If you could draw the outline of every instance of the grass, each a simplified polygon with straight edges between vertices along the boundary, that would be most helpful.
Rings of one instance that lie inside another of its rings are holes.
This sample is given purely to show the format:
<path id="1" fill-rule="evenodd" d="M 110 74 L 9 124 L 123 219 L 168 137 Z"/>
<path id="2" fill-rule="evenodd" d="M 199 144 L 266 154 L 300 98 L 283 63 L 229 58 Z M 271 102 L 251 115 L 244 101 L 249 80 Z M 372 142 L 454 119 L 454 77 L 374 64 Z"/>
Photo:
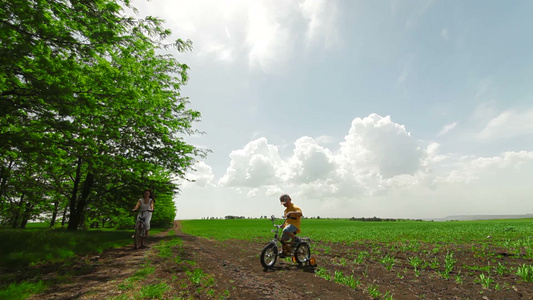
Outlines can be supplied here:
<path id="1" fill-rule="evenodd" d="M 302 236 L 309 236 L 316 240 L 334 242 L 375 241 L 386 243 L 391 242 L 405 242 L 407 247 L 417 247 L 416 242 L 425 242 L 433 244 L 440 242 L 449 243 L 480 242 L 487 243 L 487 237 L 491 236 L 490 243 L 499 243 L 516 252 L 525 247 L 532 247 L 533 239 L 529 238 L 533 229 L 533 219 L 490 220 L 476 221 L 433 222 L 409 221 L 387 222 L 373 222 L 351 221 L 347 219 L 302 219 Z M 185 220 L 181 221 L 183 231 L 188 234 L 220 240 L 235 239 L 248 240 L 256 238 L 270 239 L 273 235 L 270 231 L 272 224 L 269 219 L 238 219 L 234 220 Z"/>
<path id="2" fill-rule="evenodd" d="M 102 252 L 106 248 L 118 247 L 132 244 L 131 237 L 133 230 L 122 231 L 94 230 L 70 232 L 62 229 L 48 229 L 46 225 L 32 224 L 30 228 L 22 230 L 0 229 L 0 238 L 10 241 L 0 248 L 0 268 L 6 267 L 12 271 L 23 270 L 30 265 L 38 268 L 27 268 L 33 270 L 30 277 L 20 280 L 15 277 L 19 272 L 0 274 L 0 280 L 4 285 L 0 287 L 0 299 L 25 299 L 34 294 L 45 292 L 52 285 L 62 280 L 60 276 L 42 281 L 39 272 L 41 263 L 56 262 L 63 267 L 69 264 L 72 260 L 67 258 Z M 168 299 L 172 296 L 176 299 L 187 299 L 196 296 L 217 299 L 230 298 L 230 291 L 217 292 L 214 288 L 216 280 L 212 275 L 196 267 L 194 262 L 182 259 L 179 254 L 183 241 L 175 235 L 174 231 L 170 230 L 168 234 L 168 238 L 153 245 L 149 255 L 145 257 L 145 263 L 141 264 L 133 275 L 117 283 L 115 287 L 122 294 L 109 299 Z M 166 229 L 153 228 L 151 235 Z M 165 276 L 172 273 L 171 277 Z"/>
<path id="3" fill-rule="evenodd" d="M 71 232 L 63 230 L 5 230 L 0 230 L 0 240 L 9 241 L 9 243 L 4 243 L 0 249 L 0 267 L 24 267 L 46 262 L 57 262 L 78 255 L 84 255 L 90 253 L 100 253 L 106 249 L 123 246 L 131 244 L 131 237 L 132 231 L 87 231 Z"/>
<path id="4" fill-rule="evenodd" d="M 13 299 L 11 300 L 25 299 L 29 296 L 33 294 L 42 292 L 47 288 L 46 284 L 41 281 L 35 283 L 27 282 L 23 282 L 19 284 L 14 283 L 1 290 L 0 291 L 0 299 Z"/>
<path id="5" fill-rule="evenodd" d="M 163 299 L 164 293 L 171 288 L 170 287 L 169 285 L 163 282 L 160 282 L 160 283 L 148 285 L 143 286 L 140 291 L 140 295 L 139 295 L 141 299 Z"/>
<path id="6" fill-rule="evenodd" d="M 77 255 L 84 255 L 92 253 L 100 253 L 107 249 L 125 246 L 132 243 L 131 236 L 134 230 L 82 230 L 73 232 L 62 229 L 48 229 L 46 223 L 30 223 L 28 229 L 0 229 L 0 240 L 5 241 L 9 241 L 9 243 L 3 243 L 0 249 L 0 268 L 21 268 L 47 262 L 59 262 Z M 162 228 L 153 228 L 149 234 L 155 234 L 166 229 Z"/>
<path id="7" fill-rule="evenodd" d="M 134 275 L 130 277 L 125 279 L 123 283 L 119 284 L 118 287 L 119 289 L 124 291 L 127 290 L 134 288 L 134 287 L 139 284 L 137 282 L 141 281 L 142 279 L 155 272 L 155 268 L 151 266 L 147 266 L 143 268 L 136 271 Z"/>

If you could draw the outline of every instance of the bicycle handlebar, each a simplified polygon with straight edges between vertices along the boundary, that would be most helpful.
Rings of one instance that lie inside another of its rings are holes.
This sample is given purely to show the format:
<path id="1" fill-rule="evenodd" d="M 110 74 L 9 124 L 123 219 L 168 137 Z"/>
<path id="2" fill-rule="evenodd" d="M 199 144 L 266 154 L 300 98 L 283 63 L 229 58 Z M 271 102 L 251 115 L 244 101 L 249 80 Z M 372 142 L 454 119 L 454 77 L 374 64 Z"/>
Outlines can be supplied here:
<path id="1" fill-rule="evenodd" d="M 273 224 L 273 226 L 281 228 L 280 227 L 283 225 L 281 224 L 275 224 L 275 221 L 278 220 L 283 220 L 285 223 L 286 218 L 276 218 L 273 214 L 271 217 L 271 220 Z"/>

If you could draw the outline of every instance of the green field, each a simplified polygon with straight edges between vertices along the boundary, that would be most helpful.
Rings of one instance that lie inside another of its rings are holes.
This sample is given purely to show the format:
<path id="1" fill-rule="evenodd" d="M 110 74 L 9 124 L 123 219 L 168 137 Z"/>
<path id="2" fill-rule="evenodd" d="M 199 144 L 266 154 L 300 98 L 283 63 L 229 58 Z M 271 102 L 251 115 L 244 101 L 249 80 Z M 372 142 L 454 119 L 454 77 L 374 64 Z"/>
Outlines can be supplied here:
<path id="1" fill-rule="evenodd" d="M 526 251 L 528 257 L 533 256 L 533 219 L 513 219 L 499 220 L 439 222 L 417 221 L 375 222 L 351 221 L 347 219 L 303 219 L 301 236 L 309 236 L 313 241 L 336 242 L 364 242 L 397 243 L 411 242 L 461 244 L 471 243 L 482 244 L 489 244 L 511 250 L 519 248 Z M 270 239 L 274 236 L 270 231 L 273 227 L 270 219 L 238 219 L 234 220 L 187 220 L 181 221 L 183 231 L 188 234 L 221 240 L 234 239 L 248 240 L 255 239 Z"/>
<path id="2" fill-rule="evenodd" d="M 428 242 L 479 241 L 484 240 L 489 236 L 495 240 L 533 237 L 533 219 L 490 220 L 482 221 L 461 221 L 439 222 L 411 221 L 383 222 L 373 222 L 351 221 L 347 219 L 303 219 L 302 224 L 302 234 L 317 240 L 336 242 L 357 241 L 364 240 L 385 242 L 415 239 Z M 181 221 L 183 231 L 188 234 L 223 240 L 228 239 L 248 239 L 256 237 L 271 237 L 272 222 L 268 219 L 237 219 L 235 220 L 187 220 Z"/>

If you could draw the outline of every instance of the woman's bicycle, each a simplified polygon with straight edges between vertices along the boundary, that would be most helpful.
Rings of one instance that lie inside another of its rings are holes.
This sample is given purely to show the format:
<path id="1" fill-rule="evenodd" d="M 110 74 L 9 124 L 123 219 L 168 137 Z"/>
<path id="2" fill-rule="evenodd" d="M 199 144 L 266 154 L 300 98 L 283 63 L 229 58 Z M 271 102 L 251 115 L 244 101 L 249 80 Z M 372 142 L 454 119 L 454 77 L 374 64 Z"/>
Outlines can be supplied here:
<path id="1" fill-rule="evenodd" d="M 152 212 L 152 210 L 146 210 L 142 211 L 139 211 L 140 214 L 136 221 L 135 227 L 134 242 L 134 249 L 136 249 L 144 247 L 144 239 L 146 238 L 147 232 L 145 225 L 145 220 L 144 213 L 147 212 Z"/>
<path id="2" fill-rule="evenodd" d="M 275 234 L 273 240 L 268 243 L 263 249 L 260 256 L 261 265 L 266 269 L 270 269 L 274 266 L 280 253 L 279 252 L 281 241 L 280 230 L 282 230 L 282 224 L 275 224 L 276 219 L 285 221 L 285 219 L 277 219 L 273 216 L 271 216 L 272 225 L 277 228 L 270 230 Z M 290 249 L 290 254 L 285 257 L 291 256 L 293 261 L 300 265 L 308 265 L 316 268 L 316 260 L 311 257 L 310 241 L 310 237 L 301 237 L 295 242 L 287 243 Z"/>

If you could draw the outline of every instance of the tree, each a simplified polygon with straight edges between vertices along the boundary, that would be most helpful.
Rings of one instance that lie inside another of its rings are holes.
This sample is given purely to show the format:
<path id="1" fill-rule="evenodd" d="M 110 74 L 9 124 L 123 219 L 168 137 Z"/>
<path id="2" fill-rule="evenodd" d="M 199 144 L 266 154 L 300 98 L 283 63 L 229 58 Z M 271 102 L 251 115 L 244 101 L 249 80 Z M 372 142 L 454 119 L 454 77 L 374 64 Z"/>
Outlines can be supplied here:
<path id="1" fill-rule="evenodd" d="M 68 202 L 69 220 L 68 229 L 75 230 L 80 226 L 84 226 L 88 208 L 104 204 L 94 202 L 105 198 L 109 207 L 120 207 L 126 190 L 132 193 L 133 188 L 141 189 L 155 177 L 158 185 L 168 185 L 172 191 L 177 187 L 171 183 L 171 176 L 182 176 L 204 151 L 184 142 L 182 136 L 196 132 L 191 124 L 201 118 L 200 113 L 187 108 L 188 100 L 180 95 L 181 85 L 186 83 L 188 66 L 180 63 L 165 51 L 173 47 L 181 52 L 191 50 L 191 42 L 179 40 L 172 44 L 163 44 L 171 32 L 162 27 L 162 20 L 150 17 L 137 19 L 121 15 L 121 7 L 117 1 L 103 0 L 80 1 L 56 0 L 12 0 L 0 9 L 0 122 L 0 202 L 5 213 L 7 200 L 27 193 L 28 187 L 13 186 L 15 171 L 23 167 L 28 176 L 40 176 L 45 168 L 45 180 L 50 190 L 43 190 L 32 198 L 30 204 L 46 199 L 53 193 L 56 203 L 60 194 Z M 58 212 L 51 207 L 61 207 L 54 203 L 49 209 Z M 123 1 L 123 5 L 128 6 L 130 1 Z M 31 160 L 26 157 L 32 155 L 37 157 Z"/>

